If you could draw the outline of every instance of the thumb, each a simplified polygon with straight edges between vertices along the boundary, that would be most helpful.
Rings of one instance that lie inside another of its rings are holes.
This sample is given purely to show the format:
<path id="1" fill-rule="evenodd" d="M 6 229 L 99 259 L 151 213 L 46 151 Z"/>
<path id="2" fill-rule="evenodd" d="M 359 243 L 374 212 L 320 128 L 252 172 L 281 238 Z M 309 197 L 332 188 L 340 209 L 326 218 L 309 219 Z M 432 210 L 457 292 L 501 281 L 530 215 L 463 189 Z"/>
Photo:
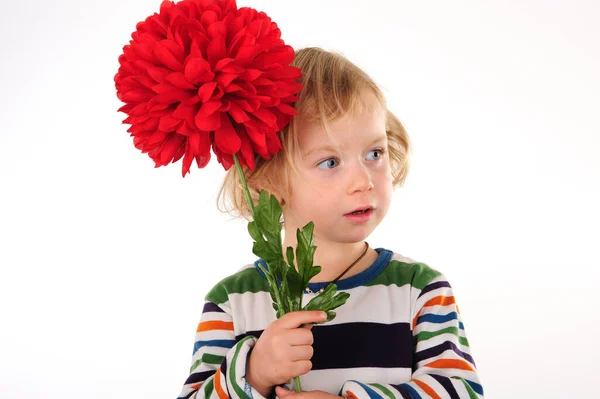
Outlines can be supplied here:
<path id="1" fill-rule="evenodd" d="M 296 392 L 285 389 L 284 388 L 280 386 L 276 386 L 275 391 L 276 395 L 280 398 L 284 398 L 291 395 L 295 395 L 293 394 Z"/>

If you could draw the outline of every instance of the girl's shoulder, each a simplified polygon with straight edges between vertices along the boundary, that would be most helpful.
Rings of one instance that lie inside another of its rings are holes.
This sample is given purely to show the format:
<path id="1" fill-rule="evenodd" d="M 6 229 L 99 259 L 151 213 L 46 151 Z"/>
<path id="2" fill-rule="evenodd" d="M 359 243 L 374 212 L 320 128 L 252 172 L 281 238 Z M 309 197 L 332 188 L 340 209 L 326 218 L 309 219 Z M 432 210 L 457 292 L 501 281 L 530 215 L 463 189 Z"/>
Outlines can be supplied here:
<path id="1" fill-rule="evenodd" d="M 441 272 L 425 263 L 417 261 L 413 259 L 392 251 L 392 255 L 388 263 L 381 273 L 368 283 L 368 285 L 379 285 L 377 284 L 404 286 L 408 284 L 417 289 L 421 290 L 429 284 L 441 280 L 446 280 Z"/>
<path id="2" fill-rule="evenodd" d="M 261 276 L 255 264 L 247 264 L 233 274 L 226 277 L 219 282 L 210 290 L 206 296 L 206 300 L 217 304 L 221 304 L 227 302 L 230 295 L 234 294 L 238 294 L 242 295 L 248 293 L 255 293 L 264 291 L 269 293 L 269 288 L 267 280 Z"/>

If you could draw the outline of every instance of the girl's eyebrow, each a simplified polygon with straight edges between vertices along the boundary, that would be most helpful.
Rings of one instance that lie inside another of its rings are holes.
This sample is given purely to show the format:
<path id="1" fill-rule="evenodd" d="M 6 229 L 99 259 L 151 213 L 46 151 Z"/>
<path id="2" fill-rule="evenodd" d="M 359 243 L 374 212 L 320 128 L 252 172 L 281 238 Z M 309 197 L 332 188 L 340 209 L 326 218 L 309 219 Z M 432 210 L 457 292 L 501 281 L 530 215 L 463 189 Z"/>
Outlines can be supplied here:
<path id="1" fill-rule="evenodd" d="M 328 145 L 324 146 L 322 146 L 316 147 L 311 150 L 307 152 L 302 154 L 303 158 L 306 158 L 315 153 L 320 152 L 334 152 L 337 150 L 333 147 Z"/>
<path id="2" fill-rule="evenodd" d="M 383 134 L 374 139 L 369 145 L 370 146 L 371 146 L 378 143 L 385 141 L 387 141 L 387 134 Z"/>
<path id="3" fill-rule="evenodd" d="M 328 145 L 324 145 L 326 146 L 319 146 L 312 149 L 307 152 L 303 153 L 302 156 L 303 158 L 307 158 L 311 155 L 318 152 L 335 152 L 338 150 L 332 146 Z M 379 135 L 367 146 L 369 147 L 381 142 L 383 142 L 387 140 L 387 134 L 382 134 L 384 135 Z"/>

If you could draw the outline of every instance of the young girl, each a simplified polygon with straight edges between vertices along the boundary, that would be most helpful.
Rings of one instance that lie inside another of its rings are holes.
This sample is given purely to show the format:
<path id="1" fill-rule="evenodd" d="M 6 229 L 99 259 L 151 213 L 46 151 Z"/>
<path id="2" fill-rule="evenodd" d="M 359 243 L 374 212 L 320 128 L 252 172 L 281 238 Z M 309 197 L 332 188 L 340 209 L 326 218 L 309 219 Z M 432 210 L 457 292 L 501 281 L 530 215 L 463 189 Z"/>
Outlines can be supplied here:
<path id="1" fill-rule="evenodd" d="M 190 374 L 181 393 L 180 398 L 259 398 L 273 396 L 319 398 L 344 396 L 351 398 L 481 398 L 483 393 L 451 287 L 443 275 L 428 266 L 383 248 L 372 249 L 365 241 L 384 218 L 389 208 L 393 187 L 403 184 L 408 168 L 409 140 L 401 123 L 386 107 L 384 96 L 369 76 L 342 56 L 316 48 L 298 50 L 293 64 L 303 71 L 303 89 L 295 106 L 299 113 L 281 135 L 283 150 L 269 161 L 258 159 L 255 170 L 244 169 L 248 183 L 256 201 L 261 188 L 275 194 L 282 203 L 285 236 L 283 248 L 296 245 L 295 230 L 313 220 L 316 251 L 313 263 L 323 269 L 309 284 L 303 304 L 334 280 L 339 289 L 351 294 L 332 322 L 312 326 L 325 320 L 323 312 L 304 311 L 289 313 L 277 320 L 273 309 L 267 280 L 258 267 L 259 260 L 220 282 L 208 293 L 197 330 Z M 251 215 L 233 167 L 225 179 L 221 196 L 230 200 L 233 210 L 246 217 Z M 292 392 L 292 377 L 301 376 L 303 393 Z"/>

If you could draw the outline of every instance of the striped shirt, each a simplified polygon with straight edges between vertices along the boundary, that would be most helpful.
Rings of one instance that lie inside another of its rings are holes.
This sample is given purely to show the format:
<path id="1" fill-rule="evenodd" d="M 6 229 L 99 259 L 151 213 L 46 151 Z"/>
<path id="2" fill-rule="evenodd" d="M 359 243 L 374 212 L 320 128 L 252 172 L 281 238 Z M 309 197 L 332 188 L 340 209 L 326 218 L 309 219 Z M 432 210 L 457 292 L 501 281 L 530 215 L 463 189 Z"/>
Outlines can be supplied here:
<path id="1" fill-rule="evenodd" d="M 333 321 L 312 327 L 314 339 L 311 372 L 300 377 L 303 391 L 320 390 L 354 399 L 437 398 L 483 398 L 483 392 L 458 308 L 450 285 L 441 273 L 425 265 L 379 247 L 377 260 L 363 272 L 337 282 L 338 290 L 348 292 L 351 298 L 336 311 L 337 315 Z M 261 394 L 244 381 L 247 357 L 263 330 L 276 318 L 267 280 L 258 267 L 259 260 L 221 281 L 207 294 L 200 322 L 197 329 L 190 372 L 179 398 L 209 398 L 213 399 L 242 398 L 262 398 Z M 306 304 L 326 283 L 309 283 L 310 293 L 304 295 L 302 304 Z M 293 380 L 285 385 L 293 390 Z"/>

